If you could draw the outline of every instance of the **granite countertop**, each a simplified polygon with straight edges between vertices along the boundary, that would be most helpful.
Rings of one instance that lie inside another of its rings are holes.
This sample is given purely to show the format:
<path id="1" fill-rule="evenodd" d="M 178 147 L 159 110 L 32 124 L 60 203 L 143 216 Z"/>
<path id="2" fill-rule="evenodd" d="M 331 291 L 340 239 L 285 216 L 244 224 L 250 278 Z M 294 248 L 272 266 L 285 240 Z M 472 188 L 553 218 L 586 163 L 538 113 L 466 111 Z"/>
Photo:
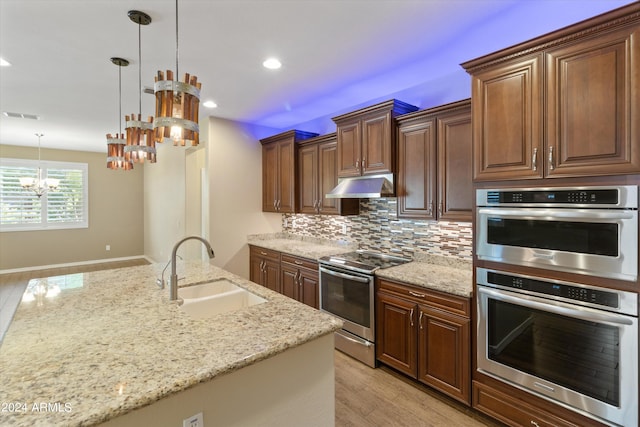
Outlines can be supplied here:
<path id="1" fill-rule="evenodd" d="M 319 239 L 303 238 L 299 236 L 291 235 L 283 233 L 278 233 L 274 235 L 254 235 L 248 236 L 248 244 L 265 248 L 296 256 L 316 260 L 324 256 L 335 255 L 353 251 L 357 249 L 357 245 L 344 242 L 330 242 Z"/>
<path id="2" fill-rule="evenodd" d="M 382 278 L 392 280 L 468 298 L 472 296 L 473 289 L 472 276 L 472 266 L 471 262 L 463 261 L 437 256 L 419 256 L 414 261 L 399 266 L 383 269 L 376 271 L 376 276 Z"/>
<path id="3" fill-rule="evenodd" d="M 60 292 L 52 297 L 33 296 L 30 291 L 37 282 L 32 280 L 25 294 L 33 299 L 23 298 L 0 348 L 0 405 L 0 426 L 93 425 L 123 414 L 226 373 L 232 372 L 339 329 L 342 323 L 334 318 L 207 263 L 198 261 L 179 261 L 178 266 L 179 277 L 186 277 L 182 286 L 219 278 L 225 278 L 266 299 L 266 303 L 200 320 L 193 320 L 177 306 L 168 301 L 168 289 L 160 289 L 154 284 L 164 265 L 159 264 L 60 276 L 39 281 L 51 288 L 48 294 Z M 44 402 L 45 411 L 37 411 Z"/>
<path id="4" fill-rule="evenodd" d="M 440 256 L 418 253 L 412 262 L 398 266 L 375 271 L 377 277 L 384 278 L 464 297 L 471 297 L 473 288 L 472 283 L 472 265 L 471 261 Z M 308 238 L 285 233 L 275 233 L 277 234 L 255 235 L 248 236 L 248 244 L 274 250 L 284 253 L 317 260 L 323 256 L 334 255 L 354 251 L 358 246 L 341 241 L 336 242 L 319 239 Z"/>

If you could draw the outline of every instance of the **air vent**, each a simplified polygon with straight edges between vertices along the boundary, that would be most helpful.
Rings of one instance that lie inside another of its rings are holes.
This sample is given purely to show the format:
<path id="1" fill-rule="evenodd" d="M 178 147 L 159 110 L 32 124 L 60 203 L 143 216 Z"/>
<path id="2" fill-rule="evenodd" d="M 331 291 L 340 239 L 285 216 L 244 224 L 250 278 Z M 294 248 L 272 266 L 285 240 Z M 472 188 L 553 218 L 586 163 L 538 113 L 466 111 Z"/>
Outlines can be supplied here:
<path id="1" fill-rule="evenodd" d="M 8 112 L 4 111 L 3 114 L 8 117 L 15 118 L 28 119 L 35 120 L 39 120 L 40 118 L 38 115 L 22 113 Z"/>

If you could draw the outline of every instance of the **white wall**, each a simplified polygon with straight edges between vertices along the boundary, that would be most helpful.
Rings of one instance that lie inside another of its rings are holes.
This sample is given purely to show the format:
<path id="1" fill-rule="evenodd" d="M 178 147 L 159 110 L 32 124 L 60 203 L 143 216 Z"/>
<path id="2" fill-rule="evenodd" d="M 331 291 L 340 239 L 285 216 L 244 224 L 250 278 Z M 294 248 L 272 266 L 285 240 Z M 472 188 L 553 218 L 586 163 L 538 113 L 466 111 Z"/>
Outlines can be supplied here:
<path id="1" fill-rule="evenodd" d="M 228 120 L 210 117 L 209 122 L 208 166 L 209 184 L 209 230 L 211 242 L 216 254 L 214 264 L 242 277 L 249 278 L 249 251 L 245 237 L 250 234 L 281 232 L 281 214 L 262 213 L 262 153 L 259 139 L 278 132 L 270 129 L 252 127 Z"/>
<path id="2" fill-rule="evenodd" d="M 173 245 L 185 235 L 185 149 L 181 147 L 175 147 L 170 143 L 157 144 L 157 164 L 144 163 L 145 192 L 144 201 L 144 244 L 145 256 L 156 262 L 165 262 L 169 259 Z"/>

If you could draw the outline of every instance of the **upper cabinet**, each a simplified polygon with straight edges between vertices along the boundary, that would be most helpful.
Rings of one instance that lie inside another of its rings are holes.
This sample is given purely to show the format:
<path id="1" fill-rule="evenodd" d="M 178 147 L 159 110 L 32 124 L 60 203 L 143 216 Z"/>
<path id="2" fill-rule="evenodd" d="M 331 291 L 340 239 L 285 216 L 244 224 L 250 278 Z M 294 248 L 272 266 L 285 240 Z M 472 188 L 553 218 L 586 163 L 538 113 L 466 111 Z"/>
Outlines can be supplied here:
<path id="1" fill-rule="evenodd" d="M 638 5 L 633 5 L 580 23 L 490 55 L 461 64 L 472 76 L 474 166 L 473 177 L 475 181 L 593 176 L 640 173 L 640 146 L 637 142 L 640 134 L 640 17 Z"/>
<path id="2" fill-rule="evenodd" d="M 470 99 L 408 114 L 398 118 L 398 177 L 397 182 L 398 218 L 436 219 L 458 221 L 471 221 L 473 200 L 471 169 L 472 157 L 471 103 Z"/>
<path id="3" fill-rule="evenodd" d="M 417 107 L 395 100 L 385 102 L 333 118 L 337 126 L 337 147 L 338 177 L 347 177 L 394 172 L 395 158 L 395 123 L 394 118 L 399 115 L 415 111 Z"/>
<path id="4" fill-rule="evenodd" d="M 264 212 L 295 213 L 296 203 L 297 142 L 306 139 L 317 136 L 317 134 L 294 130 L 275 135 L 261 140 L 262 150 L 263 193 L 262 202 Z"/>
<path id="5" fill-rule="evenodd" d="M 337 176 L 337 148 L 336 133 L 333 133 L 306 140 L 301 143 L 298 152 L 298 179 L 299 203 L 298 212 L 312 214 L 339 215 L 346 215 L 359 214 L 359 199 L 346 199 L 326 198 L 325 195 L 331 191 L 338 183 Z"/>

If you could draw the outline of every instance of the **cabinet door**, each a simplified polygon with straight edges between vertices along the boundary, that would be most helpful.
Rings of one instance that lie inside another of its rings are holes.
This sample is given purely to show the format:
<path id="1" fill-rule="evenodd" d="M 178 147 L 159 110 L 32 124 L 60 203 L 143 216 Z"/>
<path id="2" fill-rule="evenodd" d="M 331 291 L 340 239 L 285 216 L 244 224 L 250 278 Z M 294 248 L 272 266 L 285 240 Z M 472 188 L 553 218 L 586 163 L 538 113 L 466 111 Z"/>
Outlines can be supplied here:
<path id="1" fill-rule="evenodd" d="M 318 169 L 319 173 L 318 188 L 318 197 L 320 201 L 320 213 L 325 214 L 339 214 L 340 199 L 326 198 L 325 195 L 331 191 L 338 184 L 337 157 L 337 145 L 336 141 L 325 143 L 318 145 Z"/>
<path id="2" fill-rule="evenodd" d="M 299 212 L 312 214 L 317 212 L 317 204 L 320 197 L 317 193 L 318 189 L 318 179 L 319 175 L 318 166 L 318 145 L 309 145 L 298 150 L 299 184 Z"/>
<path id="3" fill-rule="evenodd" d="M 507 62 L 497 67 L 475 74 L 472 80 L 473 113 L 474 181 L 541 178 L 543 173 L 542 154 L 542 96 L 541 53 L 514 61 Z"/>
<path id="4" fill-rule="evenodd" d="M 391 112 L 387 112 L 366 117 L 362 121 L 362 146 L 361 167 L 362 175 L 370 174 L 389 173 L 394 170 L 393 165 L 394 156 L 391 126 Z"/>
<path id="5" fill-rule="evenodd" d="M 279 186 L 278 205 L 278 212 L 285 213 L 295 213 L 295 171 L 295 147 L 293 139 L 284 141 L 278 143 Z"/>
<path id="6" fill-rule="evenodd" d="M 472 177 L 472 143 L 471 112 L 467 111 L 438 118 L 437 144 L 438 160 L 438 219 L 456 221 L 472 221 L 472 208 L 474 203 Z"/>
<path id="7" fill-rule="evenodd" d="M 281 292 L 280 279 L 280 263 L 275 261 L 265 260 L 264 269 L 264 281 L 263 286 L 280 293 Z"/>
<path id="8" fill-rule="evenodd" d="M 429 119 L 417 124 L 399 127 L 398 136 L 398 180 L 397 185 L 398 207 L 398 218 L 407 218 L 435 219 L 436 176 L 436 154 L 435 119 Z"/>
<path id="9" fill-rule="evenodd" d="M 281 266 L 281 285 L 280 289 L 282 294 L 296 300 L 298 299 L 298 278 L 299 270 L 297 267 L 289 266 L 283 263 Z"/>
<path id="10" fill-rule="evenodd" d="M 470 338 L 469 319 L 426 307 L 420 306 L 418 342 L 418 379 L 460 401 L 470 405 Z"/>
<path id="11" fill-rule="evenodd" d="M 264 286 L 262 263 L 265 259 L 263 258 L 251 255 L 250 258 L 250 281 Z"/>
<path id="12" fill-rule="evenodd" d="M 634 31 L 628 28 L 546 52 L 547 78 L 547 144 L 545 156 L 548 160 L 545 171 L 548 177 L 632 174 L 640 172 L 640 71 L 640 30 L 636 26 Z"/>
<path id="13" fill-rule="evenodd" d="M 360 121 L 351 123 L 341 124 L 337 126 L 337 143 L 338 151 L 337 155 L 338 165 L 338 177 L 347 177 L 360 176 L 361 142 L 361 130 Z"/>
<path id="14" fill-rule="evenodd" d="M 277 212 L 276 206 L 278 198 L 278 180 L 279 176 L 278 153 L 278 143 L 273 143 L 264 145 L 263 144 L 262 155 L 263 194 L 262 206 L 263 204 L 262 210 L 265 212 Z"/>
<path id="15" fill-rule="evenodd" d="M 415 325 L 418 305 L 380 292 L 378 293 L 376 335 L 376 351 L 377 359 L 414 378 L 417 376 L 417 339 Z"/>
<path id="16" fill-rule="evenodd" d="M 299 282 L 299 289 L 298 300 L 307 305 L 319 309 L 319 279 L 318 272 L 304 269 L 300 269 Z"/>

